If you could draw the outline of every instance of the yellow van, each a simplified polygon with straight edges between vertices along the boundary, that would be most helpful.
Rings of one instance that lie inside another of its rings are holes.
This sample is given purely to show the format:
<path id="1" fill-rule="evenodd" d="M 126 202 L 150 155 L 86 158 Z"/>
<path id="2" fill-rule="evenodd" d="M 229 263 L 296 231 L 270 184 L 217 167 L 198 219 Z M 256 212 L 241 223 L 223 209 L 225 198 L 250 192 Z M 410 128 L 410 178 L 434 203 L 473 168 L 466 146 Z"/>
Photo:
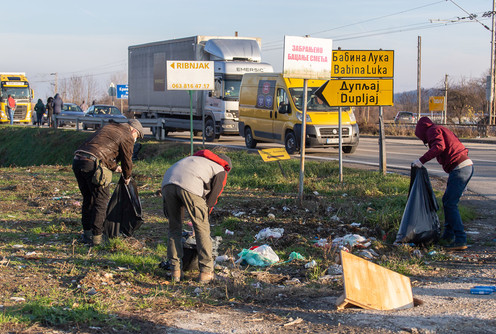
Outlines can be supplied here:
<path id="1" fill-rule="evenodd" d="M 301 137 L 301 129 L 303 105 L 303 79 L 284 78 L 281 73 L 251 73 L 243 75 L 240 91 L 239 112 L 239 134 L 245 138 L 246 147 L 255 148 L 258 142 L 272 142 L 284 144 L 288 153 L 292 154 L 300 149 Z M 332 147 L 337 148 L 339 144 L 338 117 L 338 108 L 329 106 L 315 95 L 315 91 L 324 84 L 326 80 L 308 80 L 306 132 L 306 147 Z M 359 131 L 353 109 L 348 107 L 342 107 L 342 149 L 344 153 L 354 153 L 359 142 Z"/>

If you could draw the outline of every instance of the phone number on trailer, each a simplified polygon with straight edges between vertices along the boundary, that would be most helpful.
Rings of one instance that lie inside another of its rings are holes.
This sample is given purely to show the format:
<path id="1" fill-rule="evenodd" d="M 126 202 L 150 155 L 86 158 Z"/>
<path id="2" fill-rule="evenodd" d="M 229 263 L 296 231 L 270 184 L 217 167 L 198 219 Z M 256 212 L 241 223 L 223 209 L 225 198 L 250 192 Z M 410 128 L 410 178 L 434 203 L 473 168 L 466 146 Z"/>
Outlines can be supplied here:
<path id="1" fill-rule="evenodd" d="M 177 83 L 172 83 L 172 85 L 171 85 L 173 89 L 200 89 L 207 90 L 211 89 L 210 84 L 201 84 Z"/>

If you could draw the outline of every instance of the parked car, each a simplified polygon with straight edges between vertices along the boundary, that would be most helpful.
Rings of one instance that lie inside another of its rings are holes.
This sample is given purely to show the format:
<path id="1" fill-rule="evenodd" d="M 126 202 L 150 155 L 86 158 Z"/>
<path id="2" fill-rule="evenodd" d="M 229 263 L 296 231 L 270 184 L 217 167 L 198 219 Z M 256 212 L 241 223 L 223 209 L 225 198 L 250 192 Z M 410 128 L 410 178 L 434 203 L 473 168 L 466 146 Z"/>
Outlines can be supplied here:
<path id="1" fill-rule="evenodd" d="M 414 113 L 413 112 L 403 111 L 399 111 L 395 117 L 394 120 L 395 123 L 416 123 L 416 117 Z"/>
<path id="2" fill-rule="evenodd" d="M 77 104 L 71 103 L 63 103 L 63 108 L 60 114 L 60 116 L 67 116 L 82 117 L 84 116 L 84 112 Z M 57 126 L 61 127 L 65 125 L 75 124 L 75 121 L 61 120 L 60 119 Z"/>
<path id="3" fill-rule="evenodd" d="M 124 121 L 127 119 L 120 111 L 117 107 L 109 105 L 91 105 L 85 113 L 84 118 L 91 119 L 103 119 L 106 121 L 112 119 L 118 122 L 120 121 Z M 86 130 L 89 128 L 97 129 L 100 128 L 101 124 L 86 123 L 83 119 L 83 129 Z"/>

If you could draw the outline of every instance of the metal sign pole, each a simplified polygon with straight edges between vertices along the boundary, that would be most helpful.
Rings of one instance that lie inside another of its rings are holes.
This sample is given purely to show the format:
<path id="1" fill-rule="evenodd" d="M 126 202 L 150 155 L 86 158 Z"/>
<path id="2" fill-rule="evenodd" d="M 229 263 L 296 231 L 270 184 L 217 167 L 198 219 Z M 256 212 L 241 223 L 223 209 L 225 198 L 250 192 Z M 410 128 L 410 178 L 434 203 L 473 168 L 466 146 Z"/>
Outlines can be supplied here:
<path id="1" fill-rule="evenodd" d="M 300 163 L 299 188 L 299 193 L 300 205 L 303 205 L 303 200 L 304 178 L 304 173 L 305 151 L 306 127 L 307 103 L 307 86 L 308 84 L 307 79 L 304 79 L 303 84 L 303 102 L 302 125 L 301 131 L 300 158 L 301 156 Z"/>
<path id="2" fill-rule="evenodd" d="M 381 105 L 379 108 L 379 166 L 381 173 L 385 175 L 387 171 L 386 167 L 385 140 L 384 126 L 383 113 L 383 108 Z"/>
<path id="3" fill-rule="evenodd" d="M 342 184 L 343 180 L 343 170 L 342 151 L 342 107 L 338 107 L 338 129 L 339 143 L 338 147 L 339 153 L 339 180 Z"/>
<path id="4" fill-rule="evenodd" d="M 190 138 L 191 144 L 190 142 L 191 148 L 191 155 L 193 155 L 193 96 L 192 98 L 193 91 L 191 90 L 189 90 L 190 100 Z"/>

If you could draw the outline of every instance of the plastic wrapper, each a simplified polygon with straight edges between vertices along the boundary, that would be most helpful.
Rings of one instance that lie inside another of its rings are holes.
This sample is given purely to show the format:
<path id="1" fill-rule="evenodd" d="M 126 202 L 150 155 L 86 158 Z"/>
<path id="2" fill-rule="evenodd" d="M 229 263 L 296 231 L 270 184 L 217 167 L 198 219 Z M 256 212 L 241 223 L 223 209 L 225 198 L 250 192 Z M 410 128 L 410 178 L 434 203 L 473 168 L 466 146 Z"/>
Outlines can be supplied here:
<path id="1" fill-rule="evenodd" d="M 241 258 L 237 261 L 243 261 L 253 266 L 260 266 L 262 267 L 271 265 L 279 261 L 279 257 L 273 250 L 269 245 L 263 245 L 258 247 L 250 249 L 244 249 L 237 255 Z"/>

